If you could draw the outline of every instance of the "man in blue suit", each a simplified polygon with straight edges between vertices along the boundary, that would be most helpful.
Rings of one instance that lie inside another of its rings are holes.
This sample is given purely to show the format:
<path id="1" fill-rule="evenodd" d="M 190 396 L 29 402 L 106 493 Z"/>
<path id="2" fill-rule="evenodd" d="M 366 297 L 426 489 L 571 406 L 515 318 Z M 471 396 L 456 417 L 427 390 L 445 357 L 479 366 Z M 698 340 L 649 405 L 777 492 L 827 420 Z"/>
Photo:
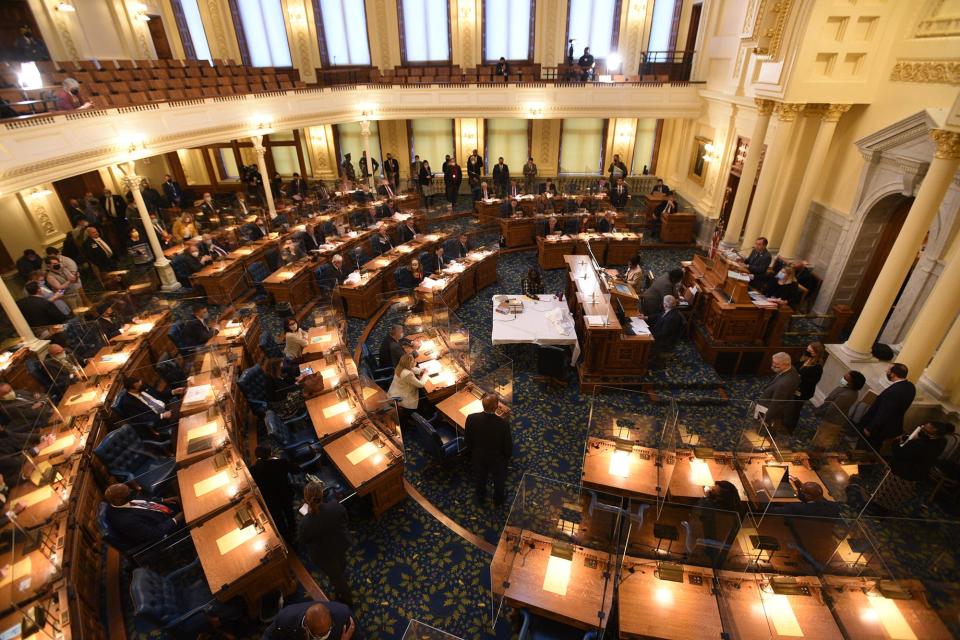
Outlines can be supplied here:
<path id="1" fill-rule="evenodd" d="M 340 603 L 328 601 L 324 602 L 309 601 L 284 607 L 262 636 L 262 640 L 362 640 L 363 634 L 359 631 L 348 607 Z"/>
<path id="2" fill-rule="evenodd" d="M 902 435 L 904 417 L 916 396 L 916 389 L 913 383 L 907 379 L 908 369 L 906 365 L 894 362 L 888 369 L 885 376 L 892 383 L 878 395 L 860 421 L 860 427 L 866 440 L 879 452 L 885 441 Z"/>
<path id="3" fill-rule="evenodd" d="M 165 175 L 163 184 L 162 186 L 163 192 L 169 206 L 177 207 L 181 207 L 181 200 L 183 193 L 179 183 L 174 180 L 170 175 Z"/>
<path id="4" fill-rule="evenodd" d="M 172 533 L 182 525 L 183 515 L 169 503 L 132 499 L 133 491 L 127 484 L 117 483 L 108 487 L 104 493 L 107 504 L 106 521 L 113 533 L 132 547 L 136 545 L 155 542 Z"/>

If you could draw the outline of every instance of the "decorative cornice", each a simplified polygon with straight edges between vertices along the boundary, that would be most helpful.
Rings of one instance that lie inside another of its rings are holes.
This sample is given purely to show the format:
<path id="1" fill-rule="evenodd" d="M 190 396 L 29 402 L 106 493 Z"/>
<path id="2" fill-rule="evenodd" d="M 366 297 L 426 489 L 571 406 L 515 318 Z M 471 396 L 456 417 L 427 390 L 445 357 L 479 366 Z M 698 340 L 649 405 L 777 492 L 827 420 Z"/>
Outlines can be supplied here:
<path id="1" fill-rule="evenodd" d="M 776 103 L 775 110 L 779 120 L 783 122 L 791 122 L 795 120 L 798 115 L 802 112 L 806 105 L 801 103 Z"/>
<path id="2" fill-rule="evenodd" d="M 750 4 L 746 13 L 742 39 L 751 42 L 755 55 L 774 60 L 779 59 L 780 49 L 782 44 L 787 18 L 793 6 L 793 0 L 760 0 Z"/>
<path id="3" fill-rule="evenodd" d="M 939 129 L 934 129 L 930 131 L 930 136 L 934 141 L 936 145 L 935 157 L 942 159 L 960 159 L 960 132 L 956 132 Z"/>
<path id="4" fill-rule="evenodd" d="M 946 84 L 955 86 L 960 84 L 960 61 L 954 60 L 907 60 L 899 59 L 890 74 L 890 80 L 895 81 L 921 83 Z"/>

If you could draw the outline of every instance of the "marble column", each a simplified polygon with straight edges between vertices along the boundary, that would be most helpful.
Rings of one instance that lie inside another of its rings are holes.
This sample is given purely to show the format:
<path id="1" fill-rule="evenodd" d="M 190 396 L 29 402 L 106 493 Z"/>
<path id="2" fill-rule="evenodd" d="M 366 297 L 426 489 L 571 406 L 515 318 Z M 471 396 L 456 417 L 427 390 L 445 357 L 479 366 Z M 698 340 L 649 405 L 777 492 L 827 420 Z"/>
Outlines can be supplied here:
<path id="1" fill-rule="evenodd" d="M 847 355 L 855 359 L 866 359 L 870 357 L 871 349 L 923 243 L 931 224 L 936 217 L 941 203 L 960 165 L 960 133 L 935 129 L 929 133 L 936 144 L 936 152 L 898 236 L 872 288 L 869 296 L 850 336 L 843 348 Z"/>
<path id="2" fill-rule="evenodd" d="M 908 366 L 910 379 L 914 381 L 918 380 L 923 370 L 928 364 L 953 323 L 960 315 L 960 271 L 960 249 L 953 251 L 945 268 L 937 280 L 920 311 L 914 318 L 897 360 Z M 954 368 L 960 370 L 956 360 L 953 360 Z"/>
<path id="3" fill-rule="evenodd" d="M 164 291 L 174 291 L 180 289 L 181 285 L 177 280 L 169 261 L 163 253 L 163 249 L 157 236 L 141 191 L 141 187 L 146 178 L 134 174 L 134 163 L 128 163 L 123 181 L 132 194 L 141 218 L 142 225 L 155 259 L 154 264 L 161 282 L 161 286 Z"/>
<path id="4" fill-rule="evenodd" d="M 767 216 L 776 184 L 779 178 L 779 172 L 789 146 L 797 116 L 804 108 L 804 104 L 777 103 L 775 109 L 778 119 L 778 124 L 773 139 L 766 152 L 762 169 L 745 229 L 741 249 L 748 250 L 760 234 Z"/>
<path id="5" fill-rule="evenodd" d="M 268 212 L 267 228 L 271 228 L 273 221 L 277 216 L 275 204 L 270 182 L 270 177 L 267 171 L 265 160 L 266 149 L 263 145 L 263 135 L 254 135 L 251 139 L 257 160 L 258 169 L 263 179 L 262 181 Z"/>
<path id="6" fill-rule="evenodd" d="M 376 176 L 373 170 L 373 161 L 370 149 L 370 121 L 365 119 L 360 121 L 361 133 L 363 140 L 364 151 L 366 155 L 366 163 L 369 174 L 368 182 L 368 186 L 375 189 L 375 180 Z"/>
<path id="7" fill-rule="evenodd" d="M 14 329 L 27 347 L 35 352 L 42 352 L 50 341 L 38 339 L 27 322 L 5 282 L 0 282 L 0 305 Z"/>
<path id="8" fill-rule="evenodd" d="M 786 258 L 796 258 L 796 251 L 813 199 L 814 190 L 822 183 L 824 163 L 838 122 L 843 113 L 850 109 L 850 105 L 828 105 L 823 114 L 804 172 L 803 178 L 793 207 L 789 217 L 785 234 L 779 250 L 779 255 Z"/>
<path id="9" fill-rule="evenodd" d="M 938 400 L 946 401 L 952 397 L 954 402 L 960 401 L 960 366 L 956 363 L 960 362 L 960 318 L 955 315 L 952 326 L 924 372 L 920 375 L 919 386 L 925 391 Z"/>
<path id="10" fill-rule="evenodd" d="M 756 99 L 757 115 L 749 146 L 744 161 L 736 193 L 721 245 L 724 249 L 733 249 L 738 247 L 740 243 L 740 234 L 746 214 L 764 147 L 764 142 L 774 104 L 772 100 Z"/>

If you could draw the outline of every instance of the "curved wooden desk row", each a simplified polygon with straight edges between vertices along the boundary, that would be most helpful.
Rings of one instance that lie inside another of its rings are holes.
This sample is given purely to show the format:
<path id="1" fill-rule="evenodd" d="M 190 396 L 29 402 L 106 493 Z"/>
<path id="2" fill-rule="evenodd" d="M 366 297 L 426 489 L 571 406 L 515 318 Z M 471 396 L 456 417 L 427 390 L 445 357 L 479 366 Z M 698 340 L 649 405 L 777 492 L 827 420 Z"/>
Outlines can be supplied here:
<path id="1" fill-rule="evenodd" d="M 478 217 L 478 222 L 484 226 L 495 226 L 503 218 L 501 210 L 505 202 L 509 202 L 512 209 L 518 209 L 527 216 L 541 215 L 548 211 L 559 214 L 582 217 L 582 213 L 577 213 L 582 207 L 594 212 L 601 207 L 608 207 L 609 199 L 606 193 L 592 193 L 590 194 L 557 194 L 521 195 L 517 197 L 491 198 L 477 200 L 474 204 L 474 210 Z M 491 195 L 493 190 L 491 185 Z"/>

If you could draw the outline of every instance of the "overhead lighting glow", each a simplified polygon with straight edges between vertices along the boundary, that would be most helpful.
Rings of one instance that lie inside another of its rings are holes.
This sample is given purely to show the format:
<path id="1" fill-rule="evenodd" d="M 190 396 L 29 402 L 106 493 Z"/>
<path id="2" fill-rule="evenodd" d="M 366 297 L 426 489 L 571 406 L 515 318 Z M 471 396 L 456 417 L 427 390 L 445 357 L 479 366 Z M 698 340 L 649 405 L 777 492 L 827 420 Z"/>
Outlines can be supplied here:
<path id="1" fill-rule="evenodd" d="M 18 75 L 18 81 L 22 89 L 26 90 L 37 89 L 43 86 L 42 78 L 35 62 L 22 62 L 21 69 Z"/>
<path id="2" fill-rule="evenodd" d="M 57 6 L 57 10 L 61 12 L 74 12 L 76 11 L 75 7 L 71 4 L 66 2 L 60 2 Z"/>

